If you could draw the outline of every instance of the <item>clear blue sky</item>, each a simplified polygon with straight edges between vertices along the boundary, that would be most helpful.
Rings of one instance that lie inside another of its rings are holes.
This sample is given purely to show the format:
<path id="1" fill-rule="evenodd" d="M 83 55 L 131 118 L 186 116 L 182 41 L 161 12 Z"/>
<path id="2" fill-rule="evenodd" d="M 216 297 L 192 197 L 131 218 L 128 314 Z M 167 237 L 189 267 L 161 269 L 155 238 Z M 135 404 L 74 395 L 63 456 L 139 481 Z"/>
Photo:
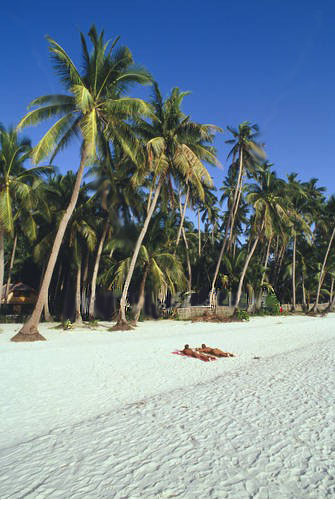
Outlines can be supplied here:
<path id="1" fill-rule="evenodd" d="M 2 63 L 2 75 L 0 83 L 0 121 L 6 125 L 16 124 L 23 115 L 29 102 L 37 96 L 60 91 L 60 84 L 52 69 L 44 36 L 48 34 L 58 41 L 70 54 L 78 64 L 80 60 L 79 31 L 87 32 L 93 22 L 99 30 L 103 28 L 108 39 L 120 34 L 122 43 L 130 47 L 137 62 L 146 66 L 158 82 L 163 93 L 168 93 L 173 86 L 193 92 L 184 102 L 184 109 L 194 120 L 218 124 L 224 128 L 248 120 L 259 124 L 268 156 L 280 176 L 292 171 L 298 172 L 303 180 L 318 176 L 321 185 L 327 186 L 329 194 L 335 192 L 334 151 L 335 110 L 335 30 L 335 2 L 324 0 L 315 1 L 305 0 L 206 0 L 169 0 L 89 1 L 58 1 L 52 2 L 7 1 L 1 10 L 0 27 L 0 43 Z M 76 169 L 78 162 L 78 150 L 72 148 L 55 160 L 61 171 Z M 220 159 L 225 167 L 223 172 L 215 169 L 211 170 L 217 187 L 226 171 L 227 148 L 222 135 L 216 141 Z M 25 134 L 31 136 L 35 144 L 42 129 L 27 129 Z M 149 89 L 144 87 L 141 91 L 146 99 L 149 95 Z"/>

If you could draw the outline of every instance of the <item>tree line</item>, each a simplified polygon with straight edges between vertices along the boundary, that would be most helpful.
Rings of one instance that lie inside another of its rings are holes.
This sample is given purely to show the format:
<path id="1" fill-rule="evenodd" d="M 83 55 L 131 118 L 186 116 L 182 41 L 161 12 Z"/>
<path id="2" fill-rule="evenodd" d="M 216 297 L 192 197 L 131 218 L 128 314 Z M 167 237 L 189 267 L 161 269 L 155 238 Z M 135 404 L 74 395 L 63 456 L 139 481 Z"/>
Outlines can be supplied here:
<path id="1" fill-rule="evenodd" d="M 87 38 L 81 33 L 82 62 L 79 68 L 59 43 L 48 37 L 49 51 L 65 93 L 40 96 L 33 100 L 16 128 L 0 128 L 0 287 L 6 286 L 3 294 L 5 302 L 12 277 L 24 280 L 25 273 L 33 273 L 32 283 L 38 290 L 37 302 L 31 315 L 13 341 L 30 341 L 44 339 L 37 330 L 42 316 L 47 320 L 60 314 L 59 306 L 64 296 L 64 285 L 74 284 L 75 322 L 95 319 L 95 302 L 97 285 L 111 289 L 120 297 L 116 329 L 127 329 L 129 292 L 137 299 L 130 312 L 135 323 L 140 319 L 147 292 L 160 302 L 177 293 L 208 295 L 208 302 L 214 310 L 224 296 L 238 311 L 242 295 L 246 293 L 248 312 L 260 311 L 264 293 L 274 293 L 281 302 L 291 302 L 293 312 L 299 302 L 306 311 L 317 312 L 320 301 L 334 305 L 334 256 L 331 251 L 335 232 L 335 197 L 328 198 L 316 178 L 303 183 L 295 172 L 280 179 L 265 154 L 257 125 L 244 120 L 237 128 L 226 127 L 226 142 L 230 147 L 228 172 L 218 190 L 213 185 L 207 165 L 220 167 L 214 138 L 224 130 L 215 125 L 198 123 L 182 110 L 183 98 L 189 94 L 176 87 L 164 99 L 157 83 L 146 69 L 136 64 L 129 49 L 119 44 L 119 38 L 109 42 L 92 25 Z M 79 138 L 79 163 L 77 172 L 58 173 L 53 161 L 75 138 Z M 24 128 L 52 119 L 51 126 L 35 146 L 21 133 Z M 151 96 L 149 101 L 127 95 L 133 85 L 150 85 Z M 49 165 L 41 165 L 48 158 Z"/>

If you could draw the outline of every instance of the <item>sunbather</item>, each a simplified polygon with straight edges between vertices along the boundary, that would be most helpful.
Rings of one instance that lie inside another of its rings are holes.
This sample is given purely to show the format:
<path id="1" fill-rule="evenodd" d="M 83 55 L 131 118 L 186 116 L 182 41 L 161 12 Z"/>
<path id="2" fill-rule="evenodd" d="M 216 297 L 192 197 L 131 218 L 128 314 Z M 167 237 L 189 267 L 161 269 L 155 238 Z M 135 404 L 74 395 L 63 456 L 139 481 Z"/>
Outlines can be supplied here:
<path id="1" fill-rule="evenodd" d="M 202 344 L 201 348 L 197 348 L 196 350 L 205 354 L 207 354 L 218 357 L 234 357 L 234 354 L 227 352 L 222 351 L 221 349 L 209 347 L 204 344 Z"/>

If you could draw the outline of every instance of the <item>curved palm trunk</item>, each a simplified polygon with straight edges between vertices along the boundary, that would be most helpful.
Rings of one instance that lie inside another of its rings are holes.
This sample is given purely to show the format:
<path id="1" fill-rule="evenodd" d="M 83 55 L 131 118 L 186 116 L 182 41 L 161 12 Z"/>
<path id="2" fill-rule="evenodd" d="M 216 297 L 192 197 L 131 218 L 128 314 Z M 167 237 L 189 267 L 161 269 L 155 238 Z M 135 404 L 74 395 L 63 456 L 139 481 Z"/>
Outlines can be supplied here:
<path id="1" fill-rule="evenodd" d="M 293 248 L 293 255 L 292 274 L 292 309 L 290 310 L 295 311 L 296 309 L 296 234 L 294 235 Z"/>
<path id="2" fill-rule="evenodd" d="M 75 323 L 80 324 L 82 323 L 81 308 L 81 261 L 79 261 L 79 263 L 77 267 L 76 284 L 75 306 Z"/>
<path id="3" fill-rule="evenodd" d="M 0 309 L 3 295 L 3 293 L 4 271 L 4 232 L 2 228 L 0 228 Z"/>
<path id="4" fill-rule="evenodd" d="M 13 268 L 15 257 L 16 250 L 17 244 L 17 234 L 15 234 L 14 239 L 11 255 L 10 263 L 8 273 L 6 288 L 5 295 L 5 300 L 7 304 L 9 289 L 11 281 L 11 273 Z"/>
<path id="5" fill-rule="evenodd" d="M 254 253 L 260 237 L 260 235 L 258 235 L 255 240 L 252 247 L 247 256 L 243 269 L 239 282 L 235 305 L 235 312 L 237 311 L 239 304 L 242 292 L 242 289 L 245 276 L 251 259 Z"/>
<path id="6" fill-rule="evenodd" d="M 211 290 L 210 291 L 209 302 L 212 307 L 215 308 L 215 301 L 214 295 L 216 283 L 224 252 L 225 252 L 228 240 L 231 236 L 233 231 L 235 216 L 236 215 L 235 206 L 239 200 L 240 192 L 240 184 L 242 188 L 243 157 L 243 151 L 241 148 L 240 152 L 239 163 L 239 172 L 237 184 L 234 195 L 233 203 L 231 207 L 229 216 L 225 232 L 225 236 L 219 256 L 215 271 L 212 282 Z"/>
<path id="7" fill-rule="evenodd" d="M 181 213 L 181 221 L 179 227 L 176 241 L 175 250 L 176 250 L 179 244 L 180 239 L 184 221 L 185 217 L 186 210 L 189 196 L 189 185 L 188 187 L 185 199 L 184 207 L 182 208 L 180 199 L 179 202 Z"/>
<path id="8" fill-rule="evenodd" d="M 316 299 L 311 311 L 312 312 L 316 312 L 318 311 L 318 307 L 320 295 L 321 290 L 325 275 L 325 268 L 326 264 L 329 254 L 332 243 L 334 239 L 335 233 L 335 228 L 334 226 L 328 245 L 323 262 L 320 274 L 317 292 Z"/>
<path id="9" fill-rule="evenodd" d="M 146 281 L 149 271 L 149 264 L 147 264 L 144 271 L 143 277 L 141 281 L 139 295 L 139 300 L 138 300 L 136 313 L 134 319 L 135 323 L 137 323 L 144 305 L 145 299 L 145 287 Z"/>
<path id="10" fill-rule="evenodd" d="M 95 304 L 96 288 L 96 284 L 102 252 L 109 226 L 108 222 L 106 222 L 104 228 L 98 247 L 96 258 L 93 271 L 92 278 L 91 287 L 91 291 L 89 307 L 89 319 L 90 321 L 94 320 L 95 316 Z"/>
<path id="11" fill-rule="evenodd" d="M 11 340 L 16 342 L 21 341 L 31 341 L 46 340 L 38 331 L 38 327 L 48 291 L 52 275 L 67 226 L 76 205 L 80 189 L 80 187 L 86 160 L 86 149 L 84 148 L 81 155 L 80 165 L 78 170 L 74 187 L 70 202 L 61 220 L 54 242 L 42 283 L 36 304 L 33 313 L 21 329 Z"/>
<path id="12" fill-rule="evenodd" d="M 137 240 L 133 255 L 130 264 L 129 270 L 125 281 L 121 298 L 120 303 L 120 307 L 118 321 L 115 330 L 118 328 L 122 328 L 126 330 L 131 328 L 127 323 L 126 316 L 126 305 L 129 286 L 132 278 L 136 263 L 138 255 L 146 233 L 153 213 L 156 206 L 161 189 L 164 177 L 160 176 L 155 193 L 143 225 L 143 227 Z"/>

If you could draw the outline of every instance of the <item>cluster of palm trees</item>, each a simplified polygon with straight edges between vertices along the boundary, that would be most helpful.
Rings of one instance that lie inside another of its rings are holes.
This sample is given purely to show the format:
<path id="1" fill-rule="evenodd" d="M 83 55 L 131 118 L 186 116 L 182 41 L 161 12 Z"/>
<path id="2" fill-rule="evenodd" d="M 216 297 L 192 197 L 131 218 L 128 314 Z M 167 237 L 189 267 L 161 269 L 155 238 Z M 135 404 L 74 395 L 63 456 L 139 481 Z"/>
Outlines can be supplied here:
<path id="1" fill-rule="evenodd" d="M 128 329 L 127 313 L 129 298 L 133 300 L 132 317 L 136 323 L 143 311 L 146 293 L 161 303 L 176 293 L 207 299 L 213 309 L 224 298 L 237 310 L 243 297 L 250 311 L 260 310 L 264 292 L 274 292 L 282 302 L 291 302 L 294 311 L 298 301 L 307 309 L 317 310 L 321 300 L 334 304 L 334 258 L 332 248 L 335 232 L 335 198 L 325 198 L 325 189 L 318 186 L 317 179 L 302 183 L 296 174 L 289 174 L 286 180 L 279 178 L 266 158 L 263 144 L 258 141 L 258 126 L 245 121 L 236 128 L 226 128 L 230 136 L 229 169 L 221 187 L 222 195 L 219 200 L 206 164 L 220 167 L 214 145 L 215 135 L 223 131 L 215 125 L 198 123 L 182 112 L 182 100 L 188 93 L 175 88 L 164 100 L 157 84 L 145 69 L 136 65 L 128 48 L 118 45 L 118 39 L 105 42 L 93 25 L 88 34 L 90 46 L 82 33 L 82 66 L 78 69 L 64 48 L 48 37 L 50 54 L 66 92 L 58 95 L 46 95 L 33 100 L 27 113 L 15 129 L 0 128 L 0 288 L 6 280 L 5 302 L 13 273 L 18 280 L 28 272 L 33 274 L 32 284 L 39 290 L 37 301 L 31 316 L 13 339 L 18 342 L 44 339 L 37 330 L 43 313 L 45 321 L 62 314 L 61 303 L 71 298 L 75 305 L 75 320 L 95 319 L 96 286 L 108 288 L 119 294 L 118 329 Z M 52 165 L 55 158 L 73 139 L 79 137 L 79 158 L 78 172 L 62 174 Z M 52 125 L 35 147 L 18 132 L 24 128 L 53 118 Z M 149 101 L 128 96 L 129 88 L 137 84 L 150 85 L 152 95 Z M 50 158 L 49 166 L 39 166 L 46 158 Z"/>

